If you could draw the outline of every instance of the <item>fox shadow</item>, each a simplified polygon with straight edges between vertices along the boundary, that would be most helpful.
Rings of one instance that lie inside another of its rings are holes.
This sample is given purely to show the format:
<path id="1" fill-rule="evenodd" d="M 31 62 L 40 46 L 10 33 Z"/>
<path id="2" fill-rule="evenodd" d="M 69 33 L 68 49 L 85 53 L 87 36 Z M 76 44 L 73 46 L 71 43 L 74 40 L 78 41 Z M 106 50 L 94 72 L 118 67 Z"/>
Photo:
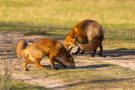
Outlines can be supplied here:
<path id="1" fill-rule="evenodd" d="M 106 56 L 115 57 L 130 56 L 135 55 L 135 49 L 119 48 L 112 50 L 104 50 L 103 52 L 103 56 L 101 57 L 108 57 Z M 85 52 L 84 54 L 80 54 L 77 56 L 81 56 L 90 55 L 91 57 L 92 52 Z M 98 56 L 99 52 L 100 51 L 97 51 L 96 56 Z"/>
<path id="2" fill-rule="evenodd" d="M 109 50 L 105 50 L 104 53 L 105 56 L 117 57 L 126 56 L 135 55 L 135 49 L 131 49 L 123 48 L 117 48 L 119 49 Z"/>
<path id="3" fill-rule="evenodd" d="M 74 68 L 67 66 L 67 68 L 62 67 L 60 64 L 55 64 L 57 69 L 59 70 L 64 69 L 91 69 L 102 68 L 112 66 L 111 64 L 101 64 L 89 65 L 81 66 L 77 66 Z M 50 68 L 51 66 L 50 65 L 46 65 L 45 67 Z M 76 63 L 77 63 L 77 62 L 76 61 Z"/>
<path id="4" fill-rule="evenodd" d="M 111 66 L 111 64 L 96 64 L 94 65 L 89 65 L 85 66 L 87 65 L 83 66 L 76 66 L 76 69 L 91 69 L 102 68 Z"/>

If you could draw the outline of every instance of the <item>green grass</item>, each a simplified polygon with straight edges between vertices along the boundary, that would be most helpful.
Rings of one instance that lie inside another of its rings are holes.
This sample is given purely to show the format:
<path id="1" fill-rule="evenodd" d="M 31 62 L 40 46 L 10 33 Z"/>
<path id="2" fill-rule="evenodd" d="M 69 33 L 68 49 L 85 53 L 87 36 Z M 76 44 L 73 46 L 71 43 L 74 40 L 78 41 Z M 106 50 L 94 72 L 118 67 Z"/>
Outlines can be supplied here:
<path id="1" fill-rule="evenodd" d="M 16 82 L 16 80 L 12 80 L 12 79 L 6 76 L 0 76 L 0 90 L 49 90 L 46 88 L 35 85 L 29 84 L 22 81 L 17 80 Z"/>
<path id="2" fill-rule="evenodd" d="M 32 34 L 55 35 L 60 36 L 59 39 L 64 39 L 66 34 L 70 31 L 73 26 L 79 22 L 87 18 L 95 20 L 102 24 L 105 29 L 105 46 L 107 42 L 108 43 L 121 44 L 121 41 L 123 45 L 123 42 L 128 44 L 129 42 L 129 48 L 134 48 L 134 44 L 135 32 L 135 13 L 134 8 L 135 10 L 135 5 L 133 0 L 109 0 L 111 1 L 105 0 L 56 0 L 58 1 L 52 0 L 36 0 L 38 1 L 30 0 L 25 1 L 23 0 L 1 0 L 0 5 L 0 30 L 9 31 L 22 31 L 25 35 Z"/>
<path id="3" fill-rule="evenodd" d="M 32 34 L 41 34 L 49 36 L 47 37 L 52 37 L 56 39 L 55 37 L 58 37 L 58 39 L 64 39 L 66 35 L 71 29 L 74 25 L 83 20 L 88 18 L 91 19 L 95 20 L 102 24 L 105 29 L 105 35 L 104 48 L 108 50 L 113 49 L 117 49 L 124 48 L 128 49 L 133 50 L 135 49 L 135 39 L 134 41 L 135 35 L 135 5 L 133 0 L 1 0 L 0 3 L 0 30 L 2 31 L 3 30 L 8 32 L 11 31 L 20 31 L 24 33 L 25 35 Z M 85 68 L 71 69 L 67 69 L 55 71 L 51 70 L 47 71 L 41 70 L 37 70 L 37 68 L 34 70 L 27 73 L 34 75 L 32 74 L 34 74 L 39 77 L 45 77 L 58 78 L 62 79 L 66 82 L 74 82 L 66 88 L 69 89 L 80 89 L 85 90 L 90 88 L 95 89 L 112 89 L 116 88 L 131 89 L 131 88 L 135 89 L 135 72 L 110 64 L 101 62 L 97 62 L 95 63 L 91 63 L 91 65 L 108 65 L 110 66 L 99 68 Z M 13 90 L 17 89 L 25 89 L 26 87 L 26 90 L 34 88 L 36 86 L 28 87 L 32 85 L 27 85 L 22 83 L 22 82 L 18 84 L 16 84 L 16 82 L 12 84 Z"/>
<path id="4" fill-rule="evenodd" d="M 67 27 L 71 28 L 72 26 L 78 22 L 87 18 L 93 19 L 101 23 L 105 27 L 109 29 L 134 29 L 135 21 L 135 13 L 134 9 L 135 9 L 134 1 L 132 0 L 110 0 L 112 1 L 104 0 L 69 0 L 71 1 L 65 0 L 56 0 L 58 1 L 52 0 L 43 0 L 37 1 L 29 0 L 25 1 L 17 0 L 1 0 L 0 5 L 0 21 L 2 25 L 3 23 L 7 24 L 12 23 L 10 24 L 14 26 L 13 27 L 19 24 L 24 25 L 22 24 L 28 25 L 45 26 L 51 25 L 52 26 L 57 27 L 55 26 L 64 27 L 68 28 Z"/>
<path id="5" fill-rule="evenodd" d="M 12 81 L 12 84 L 10 85 L 12 85 L 10 89 L 11 90 L 49 90 L 49 89 L 42 87 L 30 84 L 22 82 L 23 81 Z"/>
<path id="6" fill-rule="evenodd" d="M 58 78 L 63 80 L 64 82 L 69 83 L 67 87 L 65 88 L 68 90 L 74 90 L 74 89 L 78 90 L 82 90 L 95 89 L 93 90 L 100 89 L 104 89 L 111 90 L 115 88 L 126 89 L 135 89 L 135 72 L 128 69 L 123 68 L 116 65 L 111 64 L 102 62 L 97 60 L 90 60 L 90 65 L 87 66 L 87 65 L 79 67 L 75 69 L 69 69 L 51 70 L 47 70 L 49 71 L 43 70 L 32 69 L 28 73 L 37 77 L 48 78 L 46 77 L 53 78 Z M 87 63 L 87 60 L 86 61 Z"/>

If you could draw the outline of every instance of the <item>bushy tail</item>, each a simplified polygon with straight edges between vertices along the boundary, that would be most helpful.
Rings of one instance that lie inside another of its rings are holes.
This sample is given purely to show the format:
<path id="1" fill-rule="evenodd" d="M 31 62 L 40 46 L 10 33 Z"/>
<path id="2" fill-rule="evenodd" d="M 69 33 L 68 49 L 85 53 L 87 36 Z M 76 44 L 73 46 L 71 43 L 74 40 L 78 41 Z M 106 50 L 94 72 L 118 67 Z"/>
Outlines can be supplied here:
<path id="1" fill-rule="evenodd" d="M 21 52 L 22 54 L 22 50 L 24 50 L 27 46 L 28 45 L 27 40 L 23 39 L 22 39 L 18 41 L 16 48 L 16 54 L 18 58 L 21 58 L 22 57 Z"/>

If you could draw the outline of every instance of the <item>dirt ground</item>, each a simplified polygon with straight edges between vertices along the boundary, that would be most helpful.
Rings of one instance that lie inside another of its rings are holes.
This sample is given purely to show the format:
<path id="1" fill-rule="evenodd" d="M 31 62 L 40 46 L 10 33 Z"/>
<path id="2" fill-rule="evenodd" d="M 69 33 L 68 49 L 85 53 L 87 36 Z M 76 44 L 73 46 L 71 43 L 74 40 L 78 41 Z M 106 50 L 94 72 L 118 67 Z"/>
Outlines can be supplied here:
<path id="1" fill-rule="evenodd" d="M 75 64 L 78 66 L 85 66 L 89 65 L 90 62 L 87 60 L 86 62 L 86 59 L 95 60 L 99 60 L 101 61 L 110 63 L 118 65 L 122 67 L 128 68 L 132 70 L 135 70 L 135 51 L 131 50 L 124 49 L 122 48 L 123 49 L 108 50 L 104 50 L 104 54 L 103 57 L 97 57 L 99 56 L 94 57 L 90 57 L 90 55 L 89 54 L 85 54 L 79 55 L 76 57 L 75 55 L 75 59 L 79 62 Z M 15 62 L 12 62 L 14 66 L 20 68 L 20 62 L 16 56 L 15 55 L 15 50 L 16 44 L 19 39 L 23 39 L 24 38 L 31 42 L 37 39 L 46 37 L 47 36 L 38 35 L 28 36 L 24 36 L 19 32 L 1 32 L 0 35 L 0 60 L 1 58 L 0 64 L 2 64 L 1 60 L 12 60 Z M 55 90 L 63 90 L 65 86 L 69 84 L 68 83 L 64 83 L 62 80 L 56 79 L 55 80 L 50 78 L 38 78 L 31 76 L 30 76 L 26 74 L 15 71 L 13 74 L 14 79 L 21 80 L 22 80 L 29 83 L 35 84 L 39 84 L 41 86 L 51 88 L 55 88 Z M 46 63 L 49 64 L 49 63 L 50 62 Z M 83 58 L 83 62 L 82 60 Z"/>

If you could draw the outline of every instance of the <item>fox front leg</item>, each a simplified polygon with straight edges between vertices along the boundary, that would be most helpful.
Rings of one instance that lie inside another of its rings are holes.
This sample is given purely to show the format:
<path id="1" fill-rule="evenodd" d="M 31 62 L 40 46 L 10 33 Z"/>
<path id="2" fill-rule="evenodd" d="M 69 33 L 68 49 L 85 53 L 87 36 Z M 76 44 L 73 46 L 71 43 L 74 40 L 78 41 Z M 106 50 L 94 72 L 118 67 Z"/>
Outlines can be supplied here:
<path id="1" fill-rule="evenodd" d="M 55 59 L 56 62 L 60 64 L 65 68 L 66 68 L 68 67 L 57 59 Z"/>
<path id="2" fill-rule="evenodd" d="M 56 68 L 54 63 L 55 59 L 55 55 L 52 54 L 48 57 L 50 58 L 51 68 L 56 70 L 58 68 Z"/>
<path id="3" fill-rule="evenodd" d="M 72 54 L 76 55 L 79 54 L 80 50 L 81 51 L 80 47 L 78 47 L 76 52 Z"/>

